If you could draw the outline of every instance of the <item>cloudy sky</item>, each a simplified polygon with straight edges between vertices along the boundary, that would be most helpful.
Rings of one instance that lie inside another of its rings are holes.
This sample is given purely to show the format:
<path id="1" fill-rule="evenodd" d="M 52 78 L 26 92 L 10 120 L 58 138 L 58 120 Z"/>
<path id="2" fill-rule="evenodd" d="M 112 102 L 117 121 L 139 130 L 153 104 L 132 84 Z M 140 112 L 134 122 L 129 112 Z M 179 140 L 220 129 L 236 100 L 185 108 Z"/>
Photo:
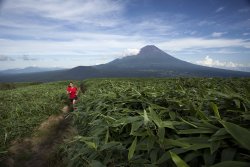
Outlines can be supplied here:
<path id="1" fill-rule="evenodd" d="M 0 0 L 0 70 L 12 68 L 21 68 L 29 66 L 50 67 L 60 67 L 69 68 L 81 65 L 93 65 L 105 63 L 117 58 L 137 53 L 140 48 L 146 45 L 151 44 L 155 45 L 169 54 L 177 58 L 194 63 L 199 64 L 224 68 L 250 68 L 250 0 L 64 0 Z"/>

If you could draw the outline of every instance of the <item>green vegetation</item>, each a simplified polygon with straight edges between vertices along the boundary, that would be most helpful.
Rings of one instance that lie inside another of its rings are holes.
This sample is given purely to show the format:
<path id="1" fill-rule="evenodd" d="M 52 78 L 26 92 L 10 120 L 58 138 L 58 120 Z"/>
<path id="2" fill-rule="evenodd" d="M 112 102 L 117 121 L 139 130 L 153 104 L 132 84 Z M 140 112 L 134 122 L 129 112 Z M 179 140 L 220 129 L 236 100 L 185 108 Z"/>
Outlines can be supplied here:
<path id="1" fill-rule="evenodd" d="M 56 157 L 50 157 L 56 161 L 62 161 L 69 166 L 141 166 L 212 166 L 216 167 L 233 166 L 249 166 L 250 156 L 250 78 L 244 78 L 222 79 L 218 78 L 173 78 L 169 79 L 90 79 L 83 82 L 86 87 L 85 93 L 80 95 L 80 100 L 77 104 L 77 110 L 71 113 L 73 124 L 78 133 L 74 138 L 67 141 L 61 146 Z M 59 113 L 63 106 L 62 99 L 66 98 L 65 89 L 68 82 L 61 82 L 45 83 L 34 85 L 28 83 L 22 84 L 10 90 L 1 90 L 0 99 L 0 161 L 12 141 L 29 136 L 36 131 L 39 124 L 51 115 Z"/>
<path id="2" fill-rule="evenodd" d="M 0 90 L 10 90 L 22 87 L 24 87 L 32 85 L 38 85 L 42 83 L 40 82 L 22 82 L 18 83 L 0 83 Z"/>
<path id="3" fill-rule="evenodd" d="M 27 137 L 31 135 L 39 124 L 51 115 L 59 113 L 61 108 L 62 108 L 61 95 L 65 93 L 65 89 L 68 82 L 57 82 L 53 83 L 48 83 L 44 84 L 38 83 L 17 83 L 1 84 L 2 88 L 0 92 L 0 133 L 0 155 L 6 153 L 6 149 L 8 148 L 11 141 L 25 137 Z M 11 88 L 5 85 L 12 85 Z M 2 90 L 8 88 L 12 90 Z"/>
<path id="4" fill-rule="evenodd" d="M 180 79 L 96 79 L 86 80 L 85 83 L 87 90 L 78 103 L 78 110 L 72 113 L 75 127 L 78 129 L 78 135 L 73 140 L 65 144 L 64 151 L 69 160 L 69 166 L 179 166 L 229 166 L 249 166 L 250 156 L 250 101 L 250 79 L 224 79 L 182 78 Z"/>

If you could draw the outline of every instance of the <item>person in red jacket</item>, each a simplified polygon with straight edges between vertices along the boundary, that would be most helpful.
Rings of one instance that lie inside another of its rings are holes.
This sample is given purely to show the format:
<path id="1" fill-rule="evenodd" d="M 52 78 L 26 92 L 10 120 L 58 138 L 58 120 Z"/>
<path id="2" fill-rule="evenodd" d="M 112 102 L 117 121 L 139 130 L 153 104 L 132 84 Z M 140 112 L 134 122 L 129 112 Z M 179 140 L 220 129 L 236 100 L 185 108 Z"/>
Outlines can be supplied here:
<path id="1" fill-rule="evenodd" d="M 72 104 L 74 105 L 76 102 L 78 98 L 77 96 L 78 94 L 78 88 L 74 86 L 73 82 L 70 82 L 70 83 L 67 88 L 67 93 L 69 96 L 69 98 Z"/>

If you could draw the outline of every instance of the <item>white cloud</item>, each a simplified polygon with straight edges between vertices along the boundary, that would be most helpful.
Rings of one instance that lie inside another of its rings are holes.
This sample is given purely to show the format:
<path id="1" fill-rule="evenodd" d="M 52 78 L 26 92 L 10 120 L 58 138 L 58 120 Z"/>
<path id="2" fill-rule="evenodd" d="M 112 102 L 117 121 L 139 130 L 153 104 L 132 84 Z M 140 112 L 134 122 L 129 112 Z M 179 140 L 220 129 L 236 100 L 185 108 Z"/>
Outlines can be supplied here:
<path id="1" fill-rule="evenodd" d="M 194 35 L 197 34 L 197 31 L 192 31 L 191 30 L 190 35 Z"/>
<path id="2" fill-rule="evenodd" d="M 218 60 L 215 60 L 208 56 L 207 56 L 202 60 L 196 61 L 196 63 L 202 65 L 212 67 L 217 67 L 228 68 L 243 67 L 245 66 L 242 64 L 236 63 L 230 62 L 232 61 L 227 62 L 223 62 Z"/>
<path id="3" fill-rule="evenodd" d="M 197 38 L 182 38 L 178 39 L 175 39 L 164 42 L 158 43 L 160 44 L 156 45 L 162 48 L 165 48 L 169 50 L 175 51 L 179 51 L 192 48 L 192 49 L 196 48 L 200 49 L 215 48 L 236 47 L 250 48 L 250 41 L 245 40 L 241 39 L 215 39 Z"/>
<path id="4" fill-rule="evenodd" d="M 37 58 L 33 58 L 28 55 L 23 55 L 21 58 L 22 60 L 27 61 L 33 61 L 37 60 Z"/>
<path id="5" fill-rule="evenodd" d="M 197 23 L 199 24 L 197 25 L 202 26 L 207 26 L 215 24 L 217 22 L 213 21 L 203 20 Z"/>
<path id="6" fill-rule="evenodd" d="M 158 33 L 162 34 L 173 33 L 174 29 L 174 27 L 163 22 L 163 20 L 159 19 L 152 18 L 150 19 L 147 18 L 147 20 L 144 20 L 140 22 L 133 24 L 133 29 L 136 29 L 138 32 L 138 30 L 142 32 L 146 31 L 150 31 L 154 33 Z"/>
<path id="7" fill-rule="evenodd" d="M 0 39 L 0 50 L 6 55 L 29 55 L 36 56 L 43 55 L 49 57 L 55 55 L 78 56 L 80 55 L 84 57 L 90 57 L 94 55 L 98 57 L 105 55 L 109 57 L 123 56 L 122 50 L 129 48 L 140 48 L 147 44 L 143 41 L 135 37 L 123 36 L 119 36 L 104 34 L 92 34 L 94 35 L 88 34 L 89 40 L 79 39 L 63 41 L 39 40 L 20 40 Z M 128 49 L 125 53 L 134 53 L 137 51 L 134 49 Z"/>
<path id="8" fill-rule="evenodd" d="M 250 33 L 243 33 L 242 35 L 246 36 L 250 35 Z"/>
<path id="9" fill-rule="evenodd" d="M 212 35 L 212 37 L 220 37 L 224 34 L 228 33 L 226 32 L 213 32 Z"/>
<path id="10" fill-rule="evenodd" d="M 226 48 L 223 48 L 217 49 L 212 52 L 215 54 L 228 54 L 226 55 L 233 54 L 241 54 L 244 52 L 242 51 L 241 51 L 237 50 L 239 51 L 229 48 L 230 47 Z M 210 53 L 212 53 L 211 50 Z"/>
<path id="11" fill-rule="evenodd" d="M 11 58 L 13 57 L 2 55 L 0 55 L 0 61 L 14 61 L 16 59 Z"/>
<path id="12" fill-rule="evenodd" d="M 11 13 L 11 15 L 20 16 L 26 16 L 31 14 L 37 17 L 51 19 L 61 21 L 67 21 L 71 23 L 82 23 L 93 24 L 101 26 L 113 26 L 117 24 L 119 14 L 123 11 L 125 5 L 122 1 L 102 0 L 86 0 L 84 1 L 80 0 L 76 0 L 64 1 L 62 4 L 62 0 L 52 0 L 54 1 L 48 0 L 9 0 L 3 5 L 3 10 L 7 13 Z"/>
<path id="13" fill-rule="evenodd" d="M 123 56 L 128 56 L 137 55 L 139 53 L 140 49 L 134 48 L 128 48 L 123 51 Z"/>
<path id="14" fill-rule="evenodd" d="M 218 8 L 217 8 L 215 12 L 218 13 L 224 10 L 226 8 L 224 7 L 220 7 Z"/>
<path id="15" fill-rule="evenodd" d="M 7 27 L 9 28 L 1 28 L 1 34 L 19 39 L 29 39 L 46 40 L 50 39 L 54 40 L 70 40 L 81 39 L 88 40 L 88 36 L 84 36 L 89 33 L 95 34 L 105 33 L 109 32 L 110 37 L 114 34 L 127 34 L 135 36 L 140 35 L 145 37 L 155 35 L 155 39 L 157 35 L 176 35 L 176 32 L 174 32 L 173 21 L 169 24 L 164 20 L 152 15 L 146 18 L 142 17 L 138 20 L 129 20 L 124 17 L 124 12 L 128 1 L 118 0 L 73 0 L 61 2 L 60 0 L 48 1 L 50 0 L 15 0 L 9 0 L 4 4 L 3 11 L 4 15 L 0 19 L 0 26 Z M 170 16 L 174 18 L 178 16 Z"/>
<path id="16" fill-rule="evenodd" d="M 248 62 L 243 64 L 241 63 L 237 63 L 230 61 L 223 61 L 215 60 L 208 56 L 207 56 L 202 60 L 196 61 L 193 63 L 205 66 L 213 67 L 217 68 L 233 70 L 242 71 L 250 72 L 250 63 Z"/>
<path id="17" fill-rule="evenodd" d="M 140 48 L 144 46 L 150 42 L 139 36 L 134 37 L 130 36 L 115 35 L 91 33 L 86 33 L 82 34 L 87 40 L 83 38 L 70 40 L 61 41 L 47 40 L 22 40 L 0 39 L 0 51 L 5 55 L 32 55 L 33 57 L 37 55 L 51 56 L 56 55 L 72 55 L 70 56 L 79 55 L 85 56 L 98 55 L 100 56 L 105 55 L 109 55 L 110 57 L 119 56 L 123 56 L 132 53 L 136 53 L 136 49 L 131 48 Z M 250 48 L 250 41 L 239 39 L 216 39 L 194 38 L 181 38 L 167 41 L 157 42 L 150 43 L 155 45 L 164 50 L 172 51 L 186 51 L 191 49 L 194 50 L 199 49 L 199 50 L 211 48 L 215 49 L 237 47 L 246 48 Z M 125 49 L 124 53 L 121 52 Z"/>
<path id="18" fill-rule="evenodd" d="M 250 8 L 241 8 L 243 9 L 239 9 L 238 12 L 242 13 L 246 13 L 250 11 Z"/>

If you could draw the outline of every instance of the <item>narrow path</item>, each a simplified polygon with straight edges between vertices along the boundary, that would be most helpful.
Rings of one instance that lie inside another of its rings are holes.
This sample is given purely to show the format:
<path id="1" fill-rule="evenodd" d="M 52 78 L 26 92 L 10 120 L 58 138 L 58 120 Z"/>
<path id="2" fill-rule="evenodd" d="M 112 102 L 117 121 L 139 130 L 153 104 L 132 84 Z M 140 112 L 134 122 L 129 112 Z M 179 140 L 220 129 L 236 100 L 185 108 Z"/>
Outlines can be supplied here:
<path id="1" fill-rule="evenodd" d="M 60 166 L 63 164 L 63 160 L 57 159 L 55 157 L 56 150 L 59 144 L 63 143 L 65 139 L 71 136 L 77 132 L 73 129 L 71 125 L 71 121 L 69 117 L 65 117 L 69 111 L 69 107 L 65 106 L 62 110 L 63 113 L 59 115 L 53 115 L 43 122 L 42 122 L 37 130 L 37 135 L 32 137 L 23 139 L 19 141 L 15 141 L 9 149 L 10 156 L 6 161 L 6 166 L 11 167 L 42 167 L 55 166 L 56 163 L 60 163 L 57 165 Z"/>

